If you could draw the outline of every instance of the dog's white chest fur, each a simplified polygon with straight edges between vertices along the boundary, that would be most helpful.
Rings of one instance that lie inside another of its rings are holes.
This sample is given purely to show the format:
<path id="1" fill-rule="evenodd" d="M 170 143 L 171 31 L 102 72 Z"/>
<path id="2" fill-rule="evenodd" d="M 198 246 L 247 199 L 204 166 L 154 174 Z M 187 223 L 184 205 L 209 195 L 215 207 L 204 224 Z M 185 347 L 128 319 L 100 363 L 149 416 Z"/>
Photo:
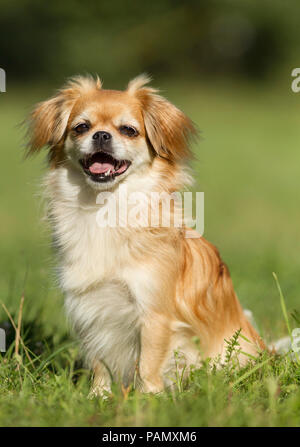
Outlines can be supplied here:
<path id="1" fill-rule="evenodd" d="M 101 360 L 107 367 L 115 379 L 120 379 L 125 383 L 132 379 L 139 352 L 139 314 L 135 303 L 126 284 L 116 280 L 104 280 L 99 286 L 94 289 L 79 296 L 67 294 L 66 303 L 67 311 L 72 320 L 83 345 L 87 362 L 91 365 L 98 360 Z"/>
<path id="2" fill-rule="evenodd" d="M 97 223 L 97 207 L 91 204 L 90 209 L 80 207 L 77 202 L 75 186 L 66 188 L 67 176 L 62 171 L 60 179 L 59 191 L 52 209 L 52 220 L 54 224 L 54 235 L 60 257 L 60 281 L 66 296 L 65 304 L 67 313 L 82 344 L 87 362 L 91 366 L 98 360 L 102 361 L 116 379 L 120 379 L 126 382 L 132 378 L 138 357 L 139 351 L 139 335 L 141 318 L 147 304 L 147 289 L 151 288 L 149 275 L 144 266 L 137 266 L 132 257 L 132 246 L 126 235 L 115 228 L 100 228 Z"/>

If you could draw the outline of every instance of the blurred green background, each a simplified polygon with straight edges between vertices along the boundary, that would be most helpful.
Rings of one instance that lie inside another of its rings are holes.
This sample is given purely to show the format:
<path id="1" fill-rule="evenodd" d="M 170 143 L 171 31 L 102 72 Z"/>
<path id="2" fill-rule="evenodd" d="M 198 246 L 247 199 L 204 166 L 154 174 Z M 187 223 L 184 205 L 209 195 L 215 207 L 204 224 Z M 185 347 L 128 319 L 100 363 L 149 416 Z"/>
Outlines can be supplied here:
<path id="1" fill-rule="evenodd" d="M 94 1 L 64 0 L 44 3 L 37 0 L 2 0 L 0 22 L 0 65 L 7 73 L 7 93 L 0 93 L 1 159 L 0 192 L 1 196 L 0 219 L 1 257 L 0 300 L 5 302 L 14 317 L 25 285 L 24 326 L 29 342 L 36 344 L 45 339 L 57 343 L 67 336 L 61 293 L 56 285 L 48 228 L 42 220 L 41 178 L 46 167 L 43 154 L 32 160 L 23 161 L 24 131 L 18 125 L 27 115 L 34 103 L 48 97 L 69 76 L 80 73 L 98 73 L 107 88 L 124 88 L 130 78 L 147 71 L 153 76 L 153 85 L 191 117 L 201 130 L 201 139 L 194 144 L 196 189 L 205 193 L 205 237 L 216 244 L 229 267 L 242 304 L 253 311 L 261 332 L 268 340 L 286 334 L 272 271 L 277 272 L 286 298 L 289 311 L 300 307 L 299 206 L 299 104 L 300 96 L 291 91 L 291 70 L 300 65 L 298 20 L 300 4 L 295 1 L 238 1 L 222 0 L 184 2 L 167 0 L 148 2 Z M 7 317 L 0 307 L 0 322 L 5 323 Z"/>

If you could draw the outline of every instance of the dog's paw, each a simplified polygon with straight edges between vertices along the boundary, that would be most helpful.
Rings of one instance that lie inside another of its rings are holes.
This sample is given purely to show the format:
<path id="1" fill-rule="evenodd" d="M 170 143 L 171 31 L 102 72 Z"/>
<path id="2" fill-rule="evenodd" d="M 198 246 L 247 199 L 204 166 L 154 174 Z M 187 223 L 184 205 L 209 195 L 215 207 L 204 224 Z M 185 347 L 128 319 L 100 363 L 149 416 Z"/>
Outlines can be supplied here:
<path id="1" fill-rule="evenodd" d="M 142 393 L 150 393 L 157 394 L 163 391 L 164 389 L 163 381 L 159 379 L 154 382 L 155 381 L 145 380 L 145 379 L 141 381 L 139 385 L 139 388 Z"/>
<path id="2" fill-rule="evenodd" d="M 88 399 L 98 398 L 100 397 L 104 400 L 109 398 L 111 395 L 111 390 L 109 386 L 93 386 L 90 391 L 88 395 Z"/>

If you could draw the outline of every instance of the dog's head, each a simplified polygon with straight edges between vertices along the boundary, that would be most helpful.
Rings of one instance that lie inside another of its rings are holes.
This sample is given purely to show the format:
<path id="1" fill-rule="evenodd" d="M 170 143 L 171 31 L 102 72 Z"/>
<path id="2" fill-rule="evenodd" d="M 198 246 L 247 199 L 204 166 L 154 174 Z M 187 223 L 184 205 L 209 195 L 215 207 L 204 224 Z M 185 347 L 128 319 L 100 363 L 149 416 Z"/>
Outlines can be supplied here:
<path id="1" fill-rule="evenodd" d="M 87 182 L 96 189 L 108 189 L 134 172 L 136 173 L 144 167 L 152 163 L 155 157 L 160 157 L 172 164 L 189 156 L 188 140 L 189 134 L 194 132 L 193 124 L 181 111 L 151 88 L 145 86 L 149 81 L 148 77 L 141 75 L 130 82 L 126 91 L 104 90 L 99 79 L 84 77 L 73 78 L 52 98 L 37 105 L 31 116 L 29 153 L 38 152 L 44 145 L 50 148 L 50 164 L 55 168 L 68 162 L 81 171 Z"/>

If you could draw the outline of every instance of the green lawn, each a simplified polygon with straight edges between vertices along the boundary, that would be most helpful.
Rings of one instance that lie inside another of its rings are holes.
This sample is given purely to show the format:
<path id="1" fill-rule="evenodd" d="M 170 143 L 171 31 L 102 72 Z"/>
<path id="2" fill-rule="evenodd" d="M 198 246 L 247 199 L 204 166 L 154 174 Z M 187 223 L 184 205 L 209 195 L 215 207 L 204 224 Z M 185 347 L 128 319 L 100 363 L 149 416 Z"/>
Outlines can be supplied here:
<path id="1" fill-rule="evenodd" d="M 134 391 L 125 396 L 116 388 L 111 399 L 87 399 L 90 375 L 81 368 L 76 346 L 69 335 L 63 310 L 63 298 L 55 283 L 54 264 L 50 246 L 50 237 L 45 223 L 41 222 L 42 206 L 39 183 L 45 168 L 44 157 L 23 161 L 23 131 L 16 126 L 23 120 L 33 103 L 48 96 L 52 89 L 11 88 L 0 96 L 1 143 L 0 210 L 1 269 L 0 298 L 16 322 L 21 297 L 24 289 L 23 327 L 22 332 L 25 343 L 32 352 L 33 366 L 29 362 L 21 346 L 19 360 L 14 357 L 14 342 L 0 360 L 0 426 L 35 425 L 92 425 L 247 426 L 300 425 L 300 366 L 285 357 L 272 358 L 264 355 L 256 361 L 256 365 L 266 362 L 256 370 L 253 362 L 244 370 L 227 368 L 208 374 L 206 365 L 193 373 L 186 384 L 178 383 L 174 392 L 155 396 L 144 396 Z M 288 334 L 272 272 L 277 273 L 284 293 L 289 314 L 295 309 L 300 310 L 299 295 L 300 248 L 299 225 L 300 220 L 299 193 L 300 186 L 299 115 L 299 96 L 291 92 L 288 81 L 275 86 L 199 83 L 164 84 L 162 90 L 166 96 L 189 114 L 201 131 L 201 140 L 193 146 L 197 159 L 193 162 L 197 183 L 194 189 L 205 192 L 205 237 L 216 244 L 230 269 L 236 289 L 243 306 L 252 310 L 262 336 L 269 341 Z M 0 321 L 8 326 L 8 317 L 1 305 Z M 8 341 L 14 341 L 14 330 L 8 329 Z M 298 325 L 290 318 L 292 328 Z"/>

